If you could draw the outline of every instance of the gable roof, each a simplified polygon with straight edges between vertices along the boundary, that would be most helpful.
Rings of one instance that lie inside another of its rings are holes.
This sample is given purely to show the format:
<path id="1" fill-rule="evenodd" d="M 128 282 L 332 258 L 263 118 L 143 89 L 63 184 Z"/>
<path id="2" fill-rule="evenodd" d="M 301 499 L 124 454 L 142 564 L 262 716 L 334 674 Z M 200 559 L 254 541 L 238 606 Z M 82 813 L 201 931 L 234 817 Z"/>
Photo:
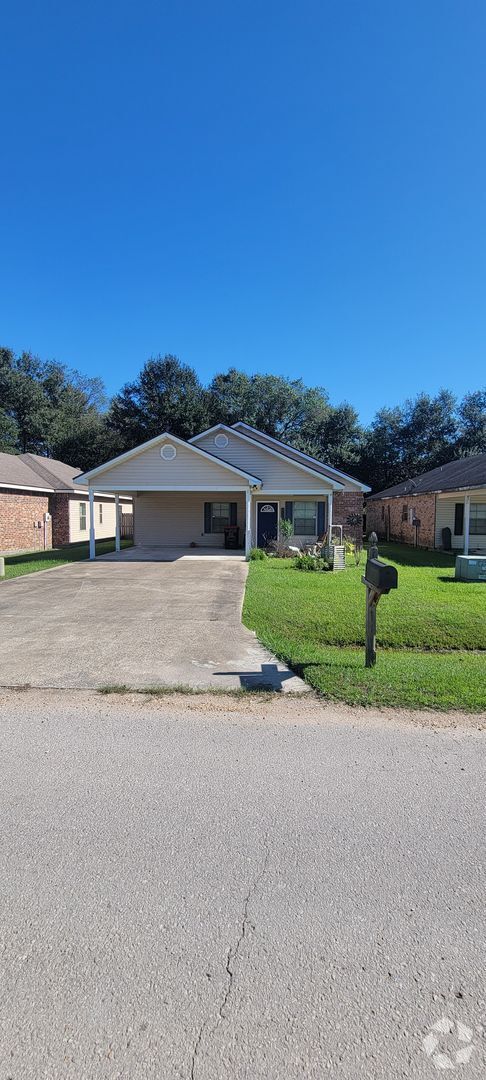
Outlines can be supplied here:
<path id="1" fill-rule="evenodd" d="M 53 490 L 52 483 L 45 480 L 32 468 L 27 459 L 29 455 L 19 455 L 1 452 L 0 455 L 0 487 L 9 487 L 52 492 Z"/>
<path id="2" fill-rule="evenodd" d="M 173 442 L 203 457 L 226 470 L 243 477 L 251 484 L 260 487 L 262 483 L 261 479 L 252 475 L 237 467 L 226 462 L 216 455 L 193 445 L 191 441 L 187 441 L 167 431 L 93 469 L 81 474 L 74 479 L 76 484 L 86 483 L 115 466 L 133 458 L 168 439 Z"/>
<path id="3" fill-rule="evenodd" d="M 45 483 L 49 485 L 56 491 L 72 491 L 77 490 L 74 482 L 74 478 L 79 472 L 79 467 L 73 467 L 56 459 L 47 458 L 30 453 L 27 453 L 21 456 L 26 463 Z"/>
<path id="4" fill-rule="evenodd" d="M 230 427 L 222 423 L 217 424 L 193 437 L 190 441 L 194 442 L 218 430 L 226 431 L 239 436 L 249 442 L 264 448 L 273 454 L 290 462 L 313 475 L 327 480 L 338 490 L 343 490 L 346 481 L 352 484 L 358 491 L 369 492 L 371 488 L 352 477 L 279 440 L 260 431 L 241 421 L 238 421 Z"/>
<path id="5" fill-rule="evenodd" d="M 486 453 L 478 455 L 454 460 L 444 465 L 385 489 L 370 496 L 370 501 L 379 499 L 438 492 L 460 490 L 471 488 L 486 487 Z"/>
<path id="6" fill-rule="evenodd" d="M 289 445 L 252 427 L 244 422 L 239 421 L 231 426 L 236 430 L 243 429 L 252 435 L 251 437 L 265 445 L 267 442 L 273 444 L 279 448 L 283 454 L 293 460 L 299 459 L 312 465 L 312 467 L 319 470 L 325 475 L 333 476 L 340 480 L 346 480 L 351 482 L 360 490 L 367 493 L 371 488 L 350 475 L 343 472 L 326 463 L 321 462 L 312 456 Z"/>

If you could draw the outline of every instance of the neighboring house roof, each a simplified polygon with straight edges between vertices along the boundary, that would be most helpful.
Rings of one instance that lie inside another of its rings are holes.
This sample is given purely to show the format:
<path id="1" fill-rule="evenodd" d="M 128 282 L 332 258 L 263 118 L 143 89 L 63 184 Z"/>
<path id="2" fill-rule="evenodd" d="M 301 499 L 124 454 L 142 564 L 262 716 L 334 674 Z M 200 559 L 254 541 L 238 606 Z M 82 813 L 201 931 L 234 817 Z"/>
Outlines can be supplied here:
<path id="1" fill-rule="evenodd" d="M 29 453 L 20 456 L 34 471 L 41 478 L 56 491 L 79 491 L 73 481 L 74 477 L 79 474 L 79 467 L 73 467 L 58 460 Z"/>
<path id="2" fill-rule="evenodd" d="M 29 453 L 19 455 L 7 453 L 0 453 L 0 488 L 9 488 L 39 491 L 50 493 L 71 493 L 82 494 L 88 491 L 87 487 L 83 487 L 74 483 L 74 478 L 79 472 L 79 468 L 73 467 L 55 459 Z M 114 497 L 110 494 L 106 496 L 110 499 Z M 97 492 L 98 496 L 105 493 Z"/>
<path id="3" fill-rule="evenodd" d="M 206 436 L 219 430 L 240 436 L 248 442 L 262 447 L 278 457 L 290 461 L 299 468 L 304 470 L 310 474 L 325 478 L 338 490 L 343 490 L 347 482 L 359 491 L 367 492 L 371 490 L 368 486 L 322 462 L 270 436 L 242 422 L 237 422 L 230 427 L 224 424 L 217 424 L 193 437 L 189 442 L 194 443 Z"/>
<path id="4" fill-rule="evenodd" d="M 26 459 L 28 455 L 18 455 L 2 452 L 0 455 L 0 487 L 8 487 L 32 490 L 49 491 L 53 491 L 52 484 L 44 479 L 36 472 L 33 469 Z"/>
<path id="5" fill-rule="evenodd" d="M 430 493 L 461 490 L 472 488 L 486 487 L 486 453 L 479 455 L 457 459 L 434 469 L 373 494 L 368 501 Z"/>
<path id="6" fill-rule="evenodd" d="M 244 478 L 251 484 L 260 487 L 262 483 L 261 479 L 225 461 L 208 451 L 193 445 L 192 441 L 187 441 L 166 431 L 160 435 L 118 456 L 103 464 L 76 477 L 76 484 L 83 484 L 92 480 L 113 467 L 137 456 L 147 450 L 156 446 L 167 439 L 205 458 L 212 463 Z"/>

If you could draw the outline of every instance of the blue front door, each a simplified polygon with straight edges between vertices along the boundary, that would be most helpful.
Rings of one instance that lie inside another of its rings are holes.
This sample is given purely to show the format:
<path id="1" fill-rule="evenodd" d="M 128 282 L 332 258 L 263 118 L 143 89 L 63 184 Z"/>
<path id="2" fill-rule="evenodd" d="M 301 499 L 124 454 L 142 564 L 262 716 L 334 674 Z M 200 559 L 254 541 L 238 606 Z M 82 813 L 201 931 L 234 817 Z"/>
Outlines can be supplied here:
<path id="1" fill-rule="evenodd" d="M 277 539 L 278 525 L 278 503 L 266 502 L 264 503 L 258 503 L 257 522 L 257 541 L 258 547 L 264 548 L 273 540 Z"/>

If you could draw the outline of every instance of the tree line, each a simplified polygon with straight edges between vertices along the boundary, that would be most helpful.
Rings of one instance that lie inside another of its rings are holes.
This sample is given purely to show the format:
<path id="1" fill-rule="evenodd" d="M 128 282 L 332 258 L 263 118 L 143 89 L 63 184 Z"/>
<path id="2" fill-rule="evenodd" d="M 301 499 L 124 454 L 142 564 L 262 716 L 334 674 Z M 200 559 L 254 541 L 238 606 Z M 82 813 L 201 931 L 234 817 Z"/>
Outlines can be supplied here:
<path id="1" fill-rule="evenodd" d="M 84 471 L 166 430 L 186 439 L 219 421 L 230 425 L 239 419 L 369 483 L 375 491 L 459 457 L 486 451 L 486 388 L 470 391 L 460 401 L 446 389 L 433 396 L 422 393 L 400 405 L 380 409 L 369 427 L 361 426 L 356 410 L 348 403 L 332 404 L 324 387 L 307 387 L 302 380 L 259 374 L 250 375 L 233 368 L 215 375 L 208 385 L 203 385 L 195 370 L 171 354 L 148 359 L 135 380 L 127 384 L 108 402 L 101 378 L 89 378 L 59 362 L 44 361 L 26 351 L 17 356 L 9 348 L 0 348 L 0 451 L 14 453 L 30 452 L 60 459 Z"/>

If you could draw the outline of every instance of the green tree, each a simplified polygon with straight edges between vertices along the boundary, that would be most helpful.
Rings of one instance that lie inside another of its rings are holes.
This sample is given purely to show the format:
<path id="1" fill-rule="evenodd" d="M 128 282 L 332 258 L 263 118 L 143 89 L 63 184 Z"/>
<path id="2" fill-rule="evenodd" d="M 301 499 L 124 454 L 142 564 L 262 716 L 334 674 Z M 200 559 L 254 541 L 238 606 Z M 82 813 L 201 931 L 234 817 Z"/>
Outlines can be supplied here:
<path id="1" fill-rule="evenodd" d="M 137 380 L 124 386 L 120 393 L 113 398 L 107 418 L 108 429 L 115 435 L 119 451 L 131 448 L 167 430 L 182 438 L 188 438 L 207 425 L 208 418 L 206 394 L 194 369 L 182 363 L 172 355 L 154 357 L 146 362 Z"/>
<path id="2" fill-rule="evenodd" d="M 457 450 L 461 455 L 486 453 L 486 388 L 465 394 L 458 408 L 458 427 Z"/>

